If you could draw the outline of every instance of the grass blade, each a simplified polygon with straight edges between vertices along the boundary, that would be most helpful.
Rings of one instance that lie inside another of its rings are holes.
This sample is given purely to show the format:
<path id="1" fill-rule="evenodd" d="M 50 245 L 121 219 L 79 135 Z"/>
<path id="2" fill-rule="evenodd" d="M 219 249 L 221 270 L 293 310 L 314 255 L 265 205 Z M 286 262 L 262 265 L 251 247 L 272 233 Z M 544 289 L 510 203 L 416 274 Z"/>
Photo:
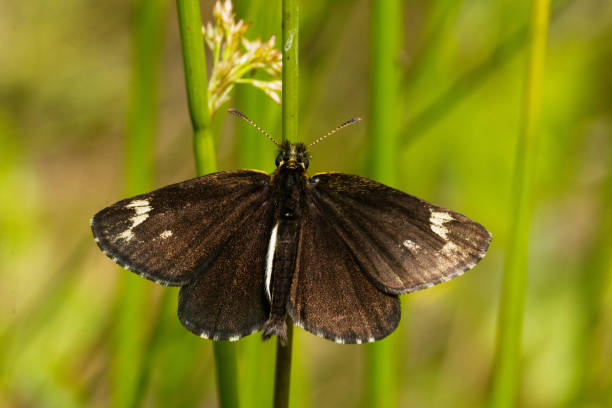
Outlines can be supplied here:
<path id="1" fill-rule="evenodd" d="M 282 141 L 290 140 L 297 143 L 298 137 L 299 81 L 298 58 L 299 44 L 298 40 L 299 26 L 299 5 L 298 0 L 282 0 L 282 87 Z M 293 324 L 288 317 L 287 332 L 287 344 L 283 346 L 277 337 L 277 344 L 274 395 L 274 408 L 287 408 L 289 404 L 289 397 L 291 366 L 291 358 L 293 335 Z"/>
<path id="2" fill-rule="evenodd" d="M 157 87 L 163 36 L 163 23 L 165 11 L 165 0 L 142 1 L 136 4 L 133 50 L 133 63 L 131 99 L 127 122 L 126 143 L 126 187 L 128 195 L 139 194 L 151 189 L 153 185 L 154 140 L 156 123 L 157 99 Z M 113 340 L 114 361 L 111 380 L 113 405 L 119 407 L 132 406 L 137 397 L 138 389 L 139 369 L 142 365 L 142 349 L 147 331 L 142 316 L 149 299 L 150 289 L 133 273 L 123 271 L 117 299 L 118 305 L 116 323 Z"/>
<path id="3" fill-rule="evenodd" d="M 205 55 L 199 0 L 177 0 L 177 7 L 182 48 L 187 93 L 190 116 L 193 128 L 193 143 L 197 174 L 201 175 L 216 171 L 217 167 L 213 135 L 211 127 L 211 117 L 208 106 L 207 94 L 208 90 Z M 239 405 L 237 378 L 236 348 L 235 344 L 223 342 L 213 342 L 213 349 L 215 358 L 217 385 L 220 407 L 235 407 Z"/>
<path id="4" fill-rule="evenodd" d="M 206 67 L 206 61 L 202 31 L 202 26 L 199 2 L 194 0 L 177 0 L 177 10 L 178 14 L 188 103 L 190 116 L 194 132 L 193 137 L 194 156 L 196 163 L 197 175 L 203 175 L 217 170 L 213 136 L 211 128 L 211 117 L 208 106 L 208 85 Z"/>
<path id="5" fill-rule="evenodd" d="M 546 49 L 550 0 L 536 0 L 533 4 L 531 20 L 531 33 L 526 78 L 526 86 L 523 106 L 521 130 L 519 134 L 511 195 L 512 204 L 509 222 L 510 228 L 506 258 L 500 309 L 496 359 L 493 377 L 491 406 L 498 408 L 515 406 L 520 371 L 522 327 L 526 291 L 529 236 L 533 197 L 533 182 L 535 169 L 537 138 L 537 124 L 540 110 L 541 86 Z"/>
<path id="6" fill-rule="evenodd" d="M 398 126 L 399 77 L 398 58 L 400 48 L 401 4 L 400 0 L 373 1 L 371 36 L 371 52 L 370 85 L 371 89 L 370 122 L 371 151 L 370 156 L 371 176 L 376 180 L 392 186 L 396 185 Z M 367 376 L 366 406 L 397 407 L 397 366 L 394 354 L 397 343 L 394 335 L 386 339 L 366 346 L 368 367 Z"/>
<path id="7" fill-rule="evenodd" d="M 283 66 L 282 73 L 282 82 L 283 86 L 282 97 L 282 141 L 289 140 L 296 143 L 299 139 L 298 124 L 299 94 L 299 88 L 298 51 L 299 47 L 298 40 L 299 8 L 298 0 L 283 0 L 282 5 L 282 52 L 283 50 L 282 59 Z"/>

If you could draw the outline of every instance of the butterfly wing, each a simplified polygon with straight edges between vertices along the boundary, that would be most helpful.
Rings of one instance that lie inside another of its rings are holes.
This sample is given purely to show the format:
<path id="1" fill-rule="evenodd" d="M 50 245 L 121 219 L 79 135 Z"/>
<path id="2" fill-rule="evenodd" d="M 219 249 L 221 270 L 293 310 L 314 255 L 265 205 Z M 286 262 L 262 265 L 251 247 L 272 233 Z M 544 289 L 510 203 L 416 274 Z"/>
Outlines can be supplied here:
<path id="1" fill-rule="evenodd" d="M 390 294 L 408 293 L 429 287 L 460 275 L 474 266 L 486 254 L 491 238 L 490 233 L 481 225 L 458 213 L 431 204 L 425 201 L 366 178 L 338 173 L 319 173 L 309 179 L 309 199 L 318 210 L 324 221 L 330 225 L 338 238 L 349 249 L 361 271 L 368 275 L 378 288 Z"/>
<path id="2" fill-rule="evenodd" d="M 116 263 L 146 278 L 164 285 L 185 285 L 199 272 L 203 271 L 233 235 L 250 217 L 268 205 L 270 176 L 261 172 L 240 170 L 215 173 L 176 184 L 120 201 L 102 210 L 92 218 L 91 224 L 94 237 L 99 247 Z"/>
<path id="3" fill-rule="evenodd" d="M 241 228 L 233 233 L 226 245 L 221 249 L 217 257 L 211 261 L 210 265 L 191 282 L 181 288 L 179 298 L 179 319 L 186 328 L 202 337 L 218 340 L 237 340 L 242 337 L 260 330 L 269 314 L 269 305 L 264 291 L 265 269 L 265 259 L 273 222 L 273 212 L 270 205 L 263 205 L 250 215 Z"/>
<path id="4" fill-rule="evenodd" d="M 318 336 L 341 343 L 357 344 L 374 341 L 383 338 L 395 329 L 400 319 L 400 303 L 398 297 L 379 291 L 369 279 L 350 249 L 312 200 L 308 200 L 302 220 L 297 260 L 287 306 L 287 310 L 295 324 Z"/>

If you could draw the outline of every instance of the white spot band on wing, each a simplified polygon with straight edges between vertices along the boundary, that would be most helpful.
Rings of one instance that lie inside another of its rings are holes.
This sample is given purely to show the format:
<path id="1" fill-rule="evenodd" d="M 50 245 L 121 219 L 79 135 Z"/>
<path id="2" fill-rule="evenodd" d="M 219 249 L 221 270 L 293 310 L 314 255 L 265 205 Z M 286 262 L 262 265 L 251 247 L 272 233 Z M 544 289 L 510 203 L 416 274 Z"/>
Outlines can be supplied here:
<path id="1" fill-rule="evenodd" d="M 447 236 L 448 230 L 444 225 L 444 223 L 454 220 L 450 214 L 446 212 L 438 212 L 431 210 L 430 222 L 431 224 L 430 226 L 431 230 L 445 240 L 448 240 Z"/>
<path id="2" fill-rule="evenodd" d="M 133 229 L 137 226 L 144 222 L 149 216 L 149 212 L 153 209 L 149 205 L 149 201 L 145 200 L 134 200 L 125 206 L 125 208 L 132 209 L 137 214 L 129 219 L 133 224 L 115 238 L 118 239 L 122 239 L 126 241 L 130 241 L 134 236 Z"/>
<path id="3" fill-rule="evenodd" d="M 271 302 L 271 287 L 270 289 L 272 270 L 275 250 L 276 246 L 277 236 L 278 222 L 274 227 L 271 234 L 267 254 L 266 259 L 265 282 L 266 293 L 269 301 Z"/>

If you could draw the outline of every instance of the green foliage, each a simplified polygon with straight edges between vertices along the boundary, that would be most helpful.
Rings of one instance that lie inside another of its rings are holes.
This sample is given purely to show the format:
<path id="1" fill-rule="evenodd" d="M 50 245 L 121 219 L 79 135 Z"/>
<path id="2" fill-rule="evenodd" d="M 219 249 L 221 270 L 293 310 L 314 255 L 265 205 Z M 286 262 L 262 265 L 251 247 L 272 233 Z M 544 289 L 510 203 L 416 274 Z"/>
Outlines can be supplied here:
<path id="1" fill-rule="evenodd" d="M 398 62 L 401 48 L 401 19 L 402 9 L 400 0 L 373 1 L 371 13 L 371 29 L 370 90 L 369 113 L 368 117 L 370 146 L 369 151 L 370 167 L 369 176 L 393 187 L 397 186 L 398 144 L 398 134 L 400 121 L 401 103 L 399 90 L 400 80 L 400 68 Z M 394 355 L 397 349 L 397 337 L 398 331 L 382 341 L 366 345 L 367 361 L 367 374 L 366 405 L 384 408 L 397 407 L 398 381 L 397 383 L 398 361 Z"/>
<path id="2" fill-rule="evenodd" d="M 527 285 L 529 245 L 529 239 L 533 206 L 533 186 L 536 170 L 536 158 L 541 98 L 541 87 L 544 70 L 544 62 L 546 53 L 549 15 L 549 0 L 537 0 L 533 4 L 525 91 L 511 193 L 511 206 L 509 220 L 510 227 L 507 248 L 500 311 L 498 324 L 499 328 L 492 392 L 491 406 L 502 408 L 515 406 L 522 356 L 522 327 Z"/>
<path id="3" fill-rule="evenodd" d="M 98 251 L 89 235 L 88 220 L 96 211 L 126 195 L 126 172 L 147 171 L 129 191 L 141 191 L 193 177 L 193 153 L 186 142 L 191 135 L 175 3 L 166 3 L 145 41 L 155 45 L 140 54 L 134 48 L 142 17 L 130 2 L 98 3 L 58 0 L 41 9 L 37 2 L 8 2 L 0 15 L 3 58 L 0 71 L 0 265 L 3 280 L 0 305 L 0 406 L 107 407 L 129 401 L 142 406 L 217 406 L 212 346 L 184 330 L 176 318 L 176 290 L 159 287 L 118 269 Z M 490 253 L 474 270 L 455 280 L 403 298 L 405 312 L 397 332 L 391 337 L 397 406 L 458 407 L 483 406 L 489 401 L 493 377 L 502 276 L 515 228 L 510 221 L 517 141 L 524 123 L 524 92 L 531 2 L 438 0 L 431 2 L 402 2 L 402 23 L 395 66 L 401 75 L 390 99 L 372 100 L 368 77 L 373 61 L 372 15 L 367 2 L 313 0 L 301 3 L 299 126 L 290 130 L 293 139 L 309 142 L 349 117 L 362 116 L 364 124 L 347 129 L 312 148 L 311 171 L 341 171 L 376 177 L 414 195 L 461 212 L 482 223 L 494 234 Z M 611 72 L 612 3 L 593 0 L 552 1 L 546 67 L 541 76 L 541 107 L 532 185 L 534 209 L 530 224 L 521 355 L 510 358 L 520 369 L 515 406 L 534 408 L 554 406 L 609 406 L 612 384 L 610 343 L 612 300 L 610 224 L 612 131 Z M 335 345 L 295 328 L 290 406 L 365 406 L 369 373 L 363 346 Z M 196 148 L 215 155 L 202 160 L 198 172 L 243 167 L 273 169 L 274 146 L 248 126 L 240 126 L 220 108 L 214 118 L 199 117 L 195 127 L 215 130 L 196 137 Z M 236 343 L 241 406 L 271 406 L 275 346 L 256 335 Z M 240 109 L 278 139 L 282 138 L 281 108 L 256 88 L 236 87 L 236 97 L 226 106 Z M 238 17 L 252 22 L 248 34 L 264 40 L 281 35 L 281 2 L 243 1 L 234 4 Z M 393 120 L 377 122 L 369 106 L 392 103 Z M 135 134 L 138 128 L 144 144 L 124 149 L 126 134 Z M 395 159 L 395 180 L 373 170 Z M 119 302 L 144 304 L 139 313 L 123 313 Z M 201 19 L 210 21 L 213 2 L 202 2 Z M 135 295 L 117 297 L 131 277 Z M 205 83 L 188 98 L 206 97 Z M 199 25 L 194 46 L 204 46 Z M 265 74 L 250 73 L 245 78 L 265 79 Z M 392 81 L 377 68 L 371 73 Z"/>

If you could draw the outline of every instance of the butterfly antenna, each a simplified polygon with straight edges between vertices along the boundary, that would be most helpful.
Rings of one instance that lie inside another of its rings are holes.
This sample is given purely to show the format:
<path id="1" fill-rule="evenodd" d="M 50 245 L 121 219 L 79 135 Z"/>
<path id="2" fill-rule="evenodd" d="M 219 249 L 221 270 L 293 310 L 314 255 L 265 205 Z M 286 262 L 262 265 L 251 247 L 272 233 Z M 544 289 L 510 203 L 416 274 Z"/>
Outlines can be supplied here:
<path id="1" fill-rule="evenodd" d="M 276 145 L 280 148 L 280 144 L 265 131 L 256 124 L 245 115 L 239 111 L 234 109 L 228 109 L 228 112 L 233 114 L 239 117 L 248 123 L 255 128 L 269 139 Z"/>
<path id="2" fill-rule="evenodd" d="M 326 134 L 320 137 L 311 143 L 307 146 L 307 149 L 310 149 L 310 147 L 320 142 L 329 136 L 337 132 L 341 129 L 348 126 L 358 122 L 362 122 L 362 119 L 358 117 L 357 118 L 353 118 L 344 122 Z"/>

